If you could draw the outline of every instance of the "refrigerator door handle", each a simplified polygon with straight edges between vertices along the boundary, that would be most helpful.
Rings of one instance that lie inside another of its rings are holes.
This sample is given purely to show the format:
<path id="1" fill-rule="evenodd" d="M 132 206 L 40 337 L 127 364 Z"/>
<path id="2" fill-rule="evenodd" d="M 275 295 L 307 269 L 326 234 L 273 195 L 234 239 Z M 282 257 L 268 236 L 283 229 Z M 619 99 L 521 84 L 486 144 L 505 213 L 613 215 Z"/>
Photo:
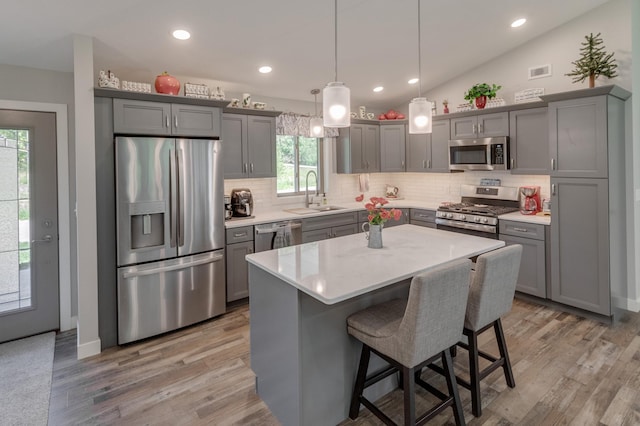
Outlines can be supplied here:
<path id="1" fill-rule="evenodd" d="M 177 199 L 179 207 L 178 218 L 178 245 L 183 247 L 184 243 L 184 204 L 183 195 L 180 190 L 180 186 L 184 177 L 182 175 L 185 171 L 181 170 L 180 164 L 182 164 L 183 154 L 182 149 L 177 149 L 177 178 L 178 195 Z"/>
<path id="2" fill-rule="evenodd" d="M 126 279 L 143 276 L 156 274 L 183 269 L 187 269 L 196 266 L 214 262 L 221 261 L 224 257 L 223 253 L 219 253 L 209 257 L 202 259 L 195 260 L 190 262 L 179 264 L 136 271 L 132 271 L 123 273 L 122 277 Z"/>
<path id="3" fill-rule="evenodd" d="M 175 150 L 171 149 L 169 152 L 169 171 L 170 187 L 169 189 L 170 193 L 169 197 L 170 209 L 170 247 L 176 247 L 177 209 L 177 176 L 176 167 Z"/>

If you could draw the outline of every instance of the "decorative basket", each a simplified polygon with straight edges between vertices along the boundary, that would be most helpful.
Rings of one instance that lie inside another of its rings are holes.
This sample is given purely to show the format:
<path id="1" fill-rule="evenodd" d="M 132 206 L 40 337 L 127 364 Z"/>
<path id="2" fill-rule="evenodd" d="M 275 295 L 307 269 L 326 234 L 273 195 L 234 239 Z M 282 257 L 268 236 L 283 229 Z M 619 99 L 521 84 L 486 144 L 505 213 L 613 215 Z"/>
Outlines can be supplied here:
<path id="1" fill-rule="evenodd" d="M 529 89 L 526 89 L 522 91 L 515 93 L 515 103 L 521 103 L 537 101 L 541 101 L 541 98 L 538 96 L 544 95 L 544 88 L 533 88 Z"/>

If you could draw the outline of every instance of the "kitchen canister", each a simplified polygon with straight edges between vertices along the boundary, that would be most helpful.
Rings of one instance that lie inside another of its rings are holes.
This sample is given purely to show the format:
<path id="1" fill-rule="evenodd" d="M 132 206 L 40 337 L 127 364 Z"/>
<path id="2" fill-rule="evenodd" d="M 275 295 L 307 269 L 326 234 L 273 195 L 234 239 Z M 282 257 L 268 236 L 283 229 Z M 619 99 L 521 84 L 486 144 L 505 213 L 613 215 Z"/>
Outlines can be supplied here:
<path id="1" fill-rule="evenodd" d="M 244 93 L 242 96 L 242 107 L 245 108 L 251 108 L 252 104 L 251 103 L 251 95 L 248 93 Z"/>

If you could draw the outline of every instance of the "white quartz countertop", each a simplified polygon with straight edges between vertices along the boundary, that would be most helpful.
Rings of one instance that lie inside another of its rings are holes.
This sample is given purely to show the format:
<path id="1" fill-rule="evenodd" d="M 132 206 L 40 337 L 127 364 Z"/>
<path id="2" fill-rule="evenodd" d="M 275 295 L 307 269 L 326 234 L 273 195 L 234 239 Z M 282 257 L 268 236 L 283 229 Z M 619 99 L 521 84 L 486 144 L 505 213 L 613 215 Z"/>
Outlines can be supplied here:
<path id="1" fill-rule="evenodd" d="M 502 215 L 499 216 L 499 219 L 506 220 L 523 222 L 536 224 L 547 225 L 551 225 L 551 216 L 526 215 L 521 214 L 519 211 L 514 212 Z"/>
<path id="2" fill-rule="evenodd" d="M 368 249 L 364 233 L 357 234 L 252 254 L 245 256 L 248 262 L 266 271 L 326 304 L 334 304 L 408 278 L 412 277 L 418 273 L 456 259 L 467 258 L 504 246 L 503 241 L 484 238 L 412 225 L 400 225 L 383 230 L 383 249 Z"/>
<path id="3" fill-rule="evenodd" d="M 341 209 L 337 210 L 304 214 L 297 214 L 285 211 L 284 208 L 280 209 L 261 210 L 260 206 L 255 207 L 254 218 L 233 219 L 225 222 L 225 228 L 232 228 L 274 222 L 288 220 L 300 220 L 305 218 L 352 212 L 355 211 L 364 210 L 365 202 L 354 202 L 344 203 L 330 203 L 330 205 L 341 207 Z M 436 210 L 440 203 L 420 201 L 402 200 L 393 200 L 389 199 L 389 204 L 385 207 L 394 208 L 416 208 Z"/>

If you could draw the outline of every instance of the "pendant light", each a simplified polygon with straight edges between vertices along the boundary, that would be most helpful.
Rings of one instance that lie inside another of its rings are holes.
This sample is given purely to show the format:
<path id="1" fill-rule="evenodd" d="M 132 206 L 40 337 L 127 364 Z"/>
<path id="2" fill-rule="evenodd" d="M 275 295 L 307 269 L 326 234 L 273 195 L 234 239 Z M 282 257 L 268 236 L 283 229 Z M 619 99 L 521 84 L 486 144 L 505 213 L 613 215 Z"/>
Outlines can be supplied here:
<path id="1" fill-rule="evenodd" d="M 421 96 L 421 84 L 422 80 L 421 67 L 421 36 L 420 13 L 420 0 L 418 0 L 418 69 L 419 67 L 418 80 L 419 88 L 418 97 L 412 100 L 409 105 L 409 134 L 424 134 L 432 132 L 432 104 L 425 98 Z"/>
<path id="2" fill-rule="evenodd" d="M 318 116 L 317 111 L 317 95 L 321 91 L 318 89 L 312 89 L 310 93 L 314 95 L 314 100 L 315 114 L 310 120 L 310 136 L 313 137 L 320 138 L 324 137 L 324 126 L 322 118 Z"/>
<path id="3" fill-rule="evenodd" d="M 337 0 L 335 0 L 335 81 L 328 83 L 323 92 L 323 122 L 325 127 L 341 128 L 350 126 L 350 90 L 343 83 L 338 81 L 337 50 L 338 43 L 337 38 Z"/>

